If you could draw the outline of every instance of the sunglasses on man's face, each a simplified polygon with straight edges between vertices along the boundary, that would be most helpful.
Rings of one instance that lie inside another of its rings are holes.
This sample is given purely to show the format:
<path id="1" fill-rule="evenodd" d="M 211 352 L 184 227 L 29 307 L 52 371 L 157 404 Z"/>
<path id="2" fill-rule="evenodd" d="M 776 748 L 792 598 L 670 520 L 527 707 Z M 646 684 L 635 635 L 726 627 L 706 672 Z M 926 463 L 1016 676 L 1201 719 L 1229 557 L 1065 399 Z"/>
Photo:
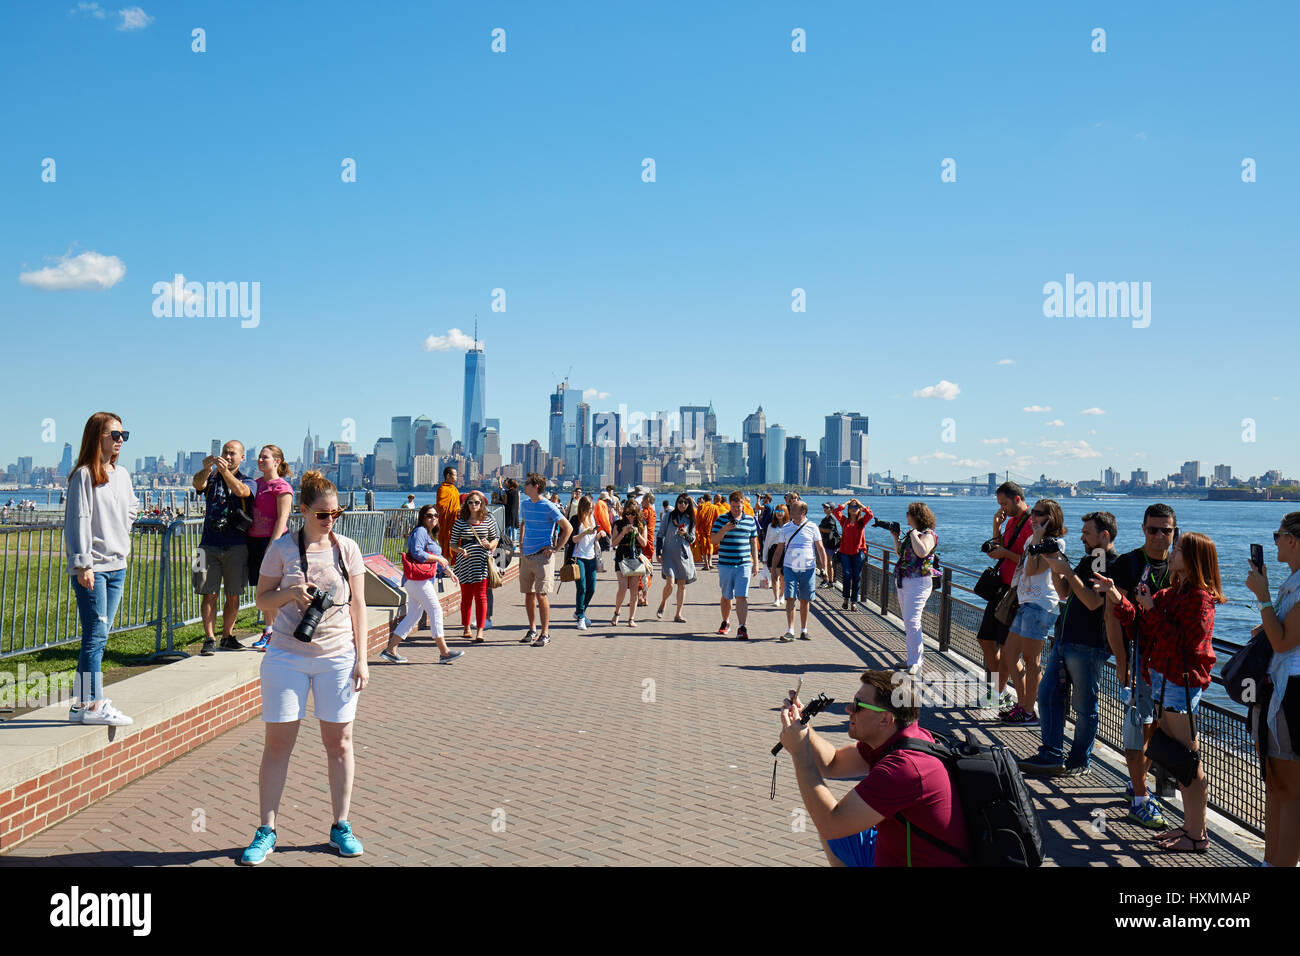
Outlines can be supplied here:
<path id="1" fill-rule="evenodd" d="M 130 432 L 125 430 L 113 430 L 109 432 L 109 436 L 113 441 L 117 442 L 119 441 L 125 443 L 129 438 Z"/>
<path id="2" fill-rule="evenodd" d="M 1144 531 L 1150 535 L 1175 535 L 1178 530 L 1174 527 L 1145 526 Z"/>
<path id="3" fill-rule="evenodd" d="M 876 712 L 887 713 L 889 709 L 864 702 L 855 697 L 846 703 L 846 712 L 851 715 L 859 710 L 865 709 Z"/>

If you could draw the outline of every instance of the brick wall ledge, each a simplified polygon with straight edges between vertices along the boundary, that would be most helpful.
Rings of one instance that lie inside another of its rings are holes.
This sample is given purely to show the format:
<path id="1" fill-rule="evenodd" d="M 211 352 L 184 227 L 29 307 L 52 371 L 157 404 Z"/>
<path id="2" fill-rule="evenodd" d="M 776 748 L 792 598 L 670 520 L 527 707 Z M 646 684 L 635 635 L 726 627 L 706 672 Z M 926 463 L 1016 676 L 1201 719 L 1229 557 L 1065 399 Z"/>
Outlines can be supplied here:
<path id="1" fill-rule="evenodd" d="M 260 714 L 260 654 L 220 652 L 211 657 L 196 656 L 111 684 L 113 705 L 133 718 L 131 726 L 111 727 L 68 722 L 68 704 L 45 707 L 0 723 L 0 853 L 7 850 L 214 737 Z M 371 659 L 384 647 L 404 608 L 367 608 L 368 645 Z M 459 611 L 459 592 L 450 587 L 440 596 L 444 611 L 444 633 L 456 633 L 450 624 L 452 612 Z M 507 583 L 517 579 L 517 565 L 506 571 Z"/>

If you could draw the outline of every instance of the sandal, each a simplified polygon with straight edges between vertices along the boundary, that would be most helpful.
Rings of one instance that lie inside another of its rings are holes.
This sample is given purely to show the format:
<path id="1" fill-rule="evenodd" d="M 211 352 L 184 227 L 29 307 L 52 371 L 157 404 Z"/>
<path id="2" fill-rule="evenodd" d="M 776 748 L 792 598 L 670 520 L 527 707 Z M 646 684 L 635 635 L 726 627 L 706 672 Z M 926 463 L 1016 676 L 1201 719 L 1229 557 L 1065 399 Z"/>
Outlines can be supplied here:
<path id="1" fill-rule="evenodd" d="M 614 616 L 610 622 L 610 626 L 617 626 L 618 622 L 618 616 L 616 612 Z"/>
<path id="2" fill-rule="evenodd" d="M 637 623 L 635 620 L 631 619 L 626 622 L 629 627 L 636 627 Z"/>
<path id="3" fill-rule="evenodd" d="M 656 612 L 656 620 L 662 620 L 663 615 L 665 610 L 664 606 L 661 605 Z"/>
<path id="4" fill-rule="evenodd" d="M 1179 827 L 1174 830 L 1181 834 L 1174 841 L 1161 843 L 1161 849 L 1170 852 L 1192 852 L 1200 854 L 1208 852 L 1209 844 L 1208 834 L 1205 838 L 1197 839 L 1192 838 L 1183 827 Z"/>
<path id="5" fill-rule="evenodd" d="M 686 619 L 680 615 L 675 615 L 673 619 L 675 623 L 687 623 Z"/>

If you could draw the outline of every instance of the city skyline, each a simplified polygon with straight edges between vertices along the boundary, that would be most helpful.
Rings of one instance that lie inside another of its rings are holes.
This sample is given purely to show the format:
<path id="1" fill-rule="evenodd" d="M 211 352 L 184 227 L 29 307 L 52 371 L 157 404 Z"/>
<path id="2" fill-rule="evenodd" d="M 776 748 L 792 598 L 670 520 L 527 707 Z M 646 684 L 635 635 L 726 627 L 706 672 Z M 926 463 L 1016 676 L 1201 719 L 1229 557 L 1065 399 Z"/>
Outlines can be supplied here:
<path id="1" fill-rule="evenodd" d="M 824 414 L 839 407 L 872 415 L 871 469 L 944 480 L 996 470 L 1090 481 L 1107 467 L 1169 475 L 1191 458 L 1245 475 L 1300 471 L 1276 350 L 1292 329 L 1295 184 L 1285 171 L 1300 139 L 1288 116 L 1294 7 L 1265 3 L 1224 31 L 1220 7 L 1180 6 L 1178 15 L 1102 2 L 1080 12 L 1027 4 L 946 10 L 937 19 L 910 8 L 756 6 L 744 14 L 666 2 L 649 14 L 594 5 L 576 22 L 547 10 L 379 6 L 365 11 L 327 0 L 308 11 L 236 2 L 198 12 L 157 6 L 138 30 L 118 31 L 60 8 L 29 5 L 10 11 L 0 45 L 14 76 L 37 77 L 0 105 L 8 136 L 0 155 L 7 228 L 0 236 L 0 310 L 15 363 L 7 370 L 0 461 L 31 455 L 51 464 L 94 410 L 116 411 L 151 455 L 193 447 L 193 436 L 261 431 L 287 449 L 309 419 L 323 437 L 371 449 L 400 405 L 463 430 L 463 370 L 475 314 L 493 373 L 482 415 L 499 418 L 498 447 L 551 438 L 547 397 L 566 379 L 592 413 L 713 405 L 722 433 L 747 442 L 741 424 L 757 405 L 813 451 Z M 190 117 L 201 132 L 170 136 L 158 155 L 159 117 Z M 197 14 L 213 43 L 198 53 L 189 38 Z M 105 87 L 114 108 L 83 92 Z M 219 129 L 233 149 L 210 147 Z"/>

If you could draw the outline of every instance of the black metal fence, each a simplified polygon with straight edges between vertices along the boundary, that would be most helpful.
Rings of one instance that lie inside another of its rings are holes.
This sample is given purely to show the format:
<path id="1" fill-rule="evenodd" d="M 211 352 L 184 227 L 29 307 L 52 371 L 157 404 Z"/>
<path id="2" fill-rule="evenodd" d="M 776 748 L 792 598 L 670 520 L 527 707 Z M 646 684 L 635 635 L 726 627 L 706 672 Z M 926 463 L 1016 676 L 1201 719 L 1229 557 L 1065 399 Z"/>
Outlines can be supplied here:
<path id="1" fill-rule="evenodd" d="M 1264 787 L 1245 714 L 1202 700 L 1196 714 L 1202 765 L 1209 780 L 1209 806 L 1256 834 L 1264 833 Z M 983 668 L 985 662 L 977 637 L 985 603 L 972 592 L 980 572 L 944 561 L 943 586 L 932 593 L 923 611 L 923 633 L 935 639 L 943 650 L 949 650 Z M 860 594 L 884 614 L 900 610 L 893 582 L 894 552 L 877 544 L 867 543 L 868 558 L 863 570 Z M 1103 667 L 1099 695 L 1098 742 L 1122 753 L 1123 707 L 1119 696 L 1121 688 L 1112 657 Z M 1232 653 L 1241 644 L 1215 636 L 1218 653 Z M 1155 771 L 1163 790 L 1166 785 L 1162 771 Z M 1045 662 L 1051 641 L 1042 654 Z M 1217 674 L 1212 680 L 1221 685 Z M 1073 724 L 1073 710 L 1068 717 Z"/>

